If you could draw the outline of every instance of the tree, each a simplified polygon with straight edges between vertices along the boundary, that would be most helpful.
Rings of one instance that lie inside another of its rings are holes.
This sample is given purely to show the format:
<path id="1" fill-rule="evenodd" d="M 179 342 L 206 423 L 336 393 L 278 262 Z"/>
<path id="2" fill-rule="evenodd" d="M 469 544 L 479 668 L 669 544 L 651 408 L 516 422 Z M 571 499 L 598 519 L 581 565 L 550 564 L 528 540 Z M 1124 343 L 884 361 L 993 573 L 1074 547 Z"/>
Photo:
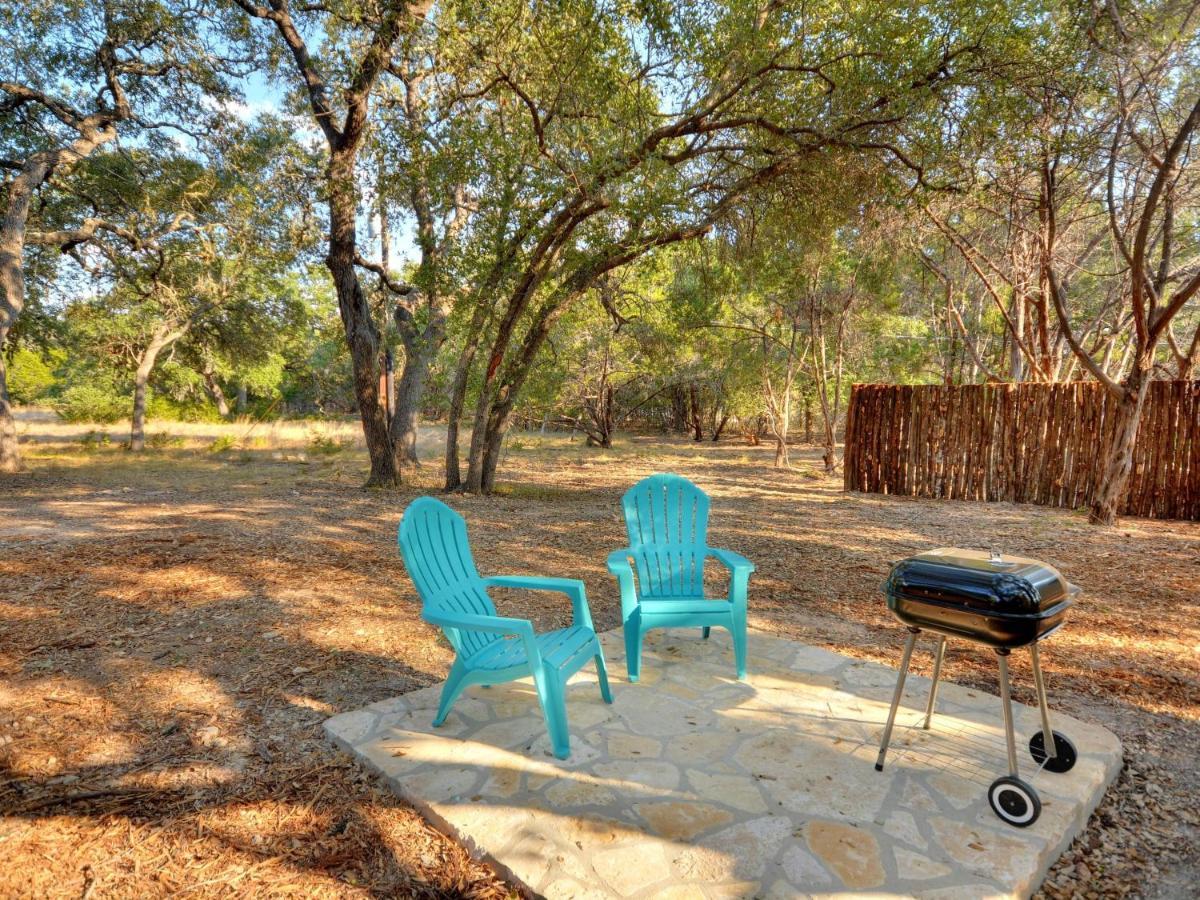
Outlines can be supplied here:
<path id="1" fill-rule="evenodd" d="M 360 194 L 357 168 L 361 151 L 367 143 L 371 101 L 382 77 L 393 64 L 397 42 L 416 27 L 432 5 L 431 0 L 394 0 L 378 6 L 353 4 L 344 11 L 317 4 L 293 9 L 287 0 L 271 0 L 265 6 L 249 0 L 233 0 L 251 18 L 267 23 L 276 36 L 270 47 L 258 47 L 262 59 L 277 68 L 288 67 L 329 153 L 322 186 L 328 213 L 327 266 L 333 280 L 353 369 L 354 391 L 371 465 L 368 486 L 395 484 L 399 477 L 385 409 L 380 403 L 379 387 L 381 338 L 380 329 L 356 269 L 365 258 L 358 243 L 357 222 Z M 331 40 L 315 55 L 303 34 L 321 30 Z"/>
<path id="2" fill-rule="evenodd" d="M 14 471 L 21 463 L 7 388 L 4 346 L 27 301 L 24 266 L 31 211 L 40 192 L 68 178 L 73 168 L 102 146 L 114 141 L 120 128 L 150 133 L 176 122 L 196 122 L 200 95 L 218 97 L 228 94 L 222 75 L 229 70 L 228 60 L 208 41 L 203 8 L 170 0 L 150 5 L 122 0 L 49 6 L 24 0 L 8 4 L 0 12 L 0 29 L 7 51 L 0 65 L 0 165 L 6 170 L 0 224 L 0 471 Z"/>
<path id="3" fill-rule="evenodd" d="M 1102 475 L 1091 504 L 1090 520 L 1097 524 L 1115 522 L 1132 467 L 1132 455 L 1146 395 L 1161 344 L 1166 342 L 1181 371 L 1191 371 L 1200 342 L 1200 325 L 1183 350 L 1171 330 L 1173 322 L 1200 291 L 1200 268 L 1193 224 L 1183 212 L 1197 196 L 1197 180 L 1189 169 L 1200 124 L 1200 86 L 1195 82 L 1196 9 L 1169 6 L 1139 22 L 1137 32 L 1113 10 L 1098 33 L 1114 76 L 1102 128 L 1108 140 L 1100 158 L 1104 166 L 1104 204 L 1114 246 L 1125 269 L 1122 281 L 1132 351 L 1129 369 L 1120 381 L 1108 375 L 1083 343 L 1071 315 L 1072 291 L 1057 250 L 1059 199 L 1071 168 L 1070 155 L 1078 114 L 1070 107 L 1061 110 L 1054 130 L 1046 142 L 1039 173 L 1047 210 L 1040 232 L 1041 264 L 1063 335 L 1082 365 L 1106 387 L 1114 403 L 1111 434 L 1101 458 Z"/>
<path id="4" fill-rule="evenodd" d="M 1092 522 L 1114 523 L 1124 496 L 1144 400 L 1151 380 L 1160 372 L 1191 373 L 1200 343 L 1200 321 L 1192 322 L 1195 332 L 1179 337 L 1174 328 L 1200 289 L 1200 249 L 1194 237 L 1194 204 L 1200 196 L 1200 182 L 1192 169 L 1195 137 L 1200 126 L 1200 87 L 1195 78 L 1197 4 L 1145 4 L 1124 19 L 1115 3 L 1054 30 L 1044 38 L 1043 68 L 1033 70 L 1020 86 L 1019 102 L 1008 112 L 983 155 L 997 173 L 965 204 L 954 199 L 925 205 L 926 213 L 989 295 L 1002 319 L 1011 351 L 1010 375 L 1048 381 L 1068 377 L 1078 368 L 1104 385 L 1111 400 L 1097 463 L 1102 474 L 1090 503 Z M 960 282 L 925 248 L 921 260 L 945 286 L 949 308 Z M 994 378 L 1001 366 L 983 359 L 973 341 L 969 346 L 980 368 Z"/>
<path id="5" fill-rule="evenodd" d="M 470 185 L 478 182 L 481 167 L 496 148 L 489 145 L 490 123 L 475 111 L 475 97 L 460 95 L 463 68 L 470 66 L 468 47 L 455 29 L 423 22 L 401 37 L 381 88 L 373 152 L 379 171 L 376 187 L 381 252 L 378 263 L 360 260 L 360 265 L 377 273 L 386 304 L 383 321 L 392 325 L 404 351 L 390 431 L 397 467 L 417 463 L 417 424 L 431 368 L 446 339 L 449 314 L 461 292 L 456 270 L 457 246 L 475 206 Z M 418 259 L 408 281 L 394 280 L 389 263 L 392 208 L 399 207 L 413 223 Z"/>
<path id="6" fill-rule="evenodd" d="M 490 40 L 480 77 L 497 81 L 491 96 L 524 114 L 520 121 L 504 120 L 526 176 L 500 190 L 525 201 L 498 229 L 495 252 L 481 277 L 485 296 L 498 298 L 493 309 L 479 310 L 458 361 L 447 455 L 447 488 L 485 494 L 493 489 L 501 442 L 517 397 L 557 318 L 602 275 L 659 248 L 707 234 L 743 195 L 823 153 L 882 153 L 924 181 L 925 166 L 906 151 L 901 127 L 920 109 L 935 112 L 939 98 L 979 61 L 981 33 L 989 26 L 924 10 L 910 16 L 881 15 L 875 5 L 750 7 L 732 2 L 697 16 L 684 6 L 651 22 L 631 22 L 637 41 L 588 4 L 571 7 L 571 14 L 537 18 L 514 9 L 514 27 Z M 486 363 L 476 399 L 466 480 L 458 474 L 456 422 L 477 351 L 487 343 Z"/>
<path id="7" fill-rule="evenodd" d="M 219 350 L 239 352 L 251 363 L 269 341 L 274 309 L 287 303 L 284 276 L 312 239 L 289 213 L 294 192 L 288 188 L 297 153 L 292 137 L 278 122 L 268 120 L 258 125 L 231 126 L 224 140 L 210 145 L 208 161 L 196 156 L 133 151 L 108 153 L 82 164 L 64 206 L 83 204 L 103 211 L 104 218 L 85 218 L 82 226 L 32 235 L 34 240 L 70 254 L 101 289 L 93 297 L 76 303 L 70 314 L 83 347 L 130 370 L 133 394 L 130 449 L 144 450 L 147 394 L 151 376 L 162 353 L 191 338 L 190 356 L 197 361 L 210 393 L 215 390 L 214 357 Z M 61 209 L 56 213 L 69 219 L 79 217 Z"/>

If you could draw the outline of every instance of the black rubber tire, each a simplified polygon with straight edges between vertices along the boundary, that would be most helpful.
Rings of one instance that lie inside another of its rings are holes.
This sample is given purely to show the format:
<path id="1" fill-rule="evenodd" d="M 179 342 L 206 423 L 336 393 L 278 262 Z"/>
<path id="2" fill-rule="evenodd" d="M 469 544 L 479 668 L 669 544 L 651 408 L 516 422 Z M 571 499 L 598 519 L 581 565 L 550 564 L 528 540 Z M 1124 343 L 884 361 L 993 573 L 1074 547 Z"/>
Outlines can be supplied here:
<path id="1" fill-rule="evenodd" d="M 1064 773 L 1069 771 L 1075 766 L 1078 757 L 1076 749 L 1072 741 L 1064 735 L 1056 731 L 1052 732 L 1056 756 L 1051 760 L 1046 755 L 1044 732 L 1040 731 L 1030 739 L 1029 746 L 1030 753 L 1035 762 L 1046 771 L 1054 773 Z"/>
<path id="2" fill-rule="evenodd" d="M 997 816 L 1008 824 L 1021 828 L 1028 827 L 1036 822 L 1041 812 L 1040 798 L 1032 787 L 1018 778 L 1005 775 L 993 782 L 988 790 L 988 801 Z"/>

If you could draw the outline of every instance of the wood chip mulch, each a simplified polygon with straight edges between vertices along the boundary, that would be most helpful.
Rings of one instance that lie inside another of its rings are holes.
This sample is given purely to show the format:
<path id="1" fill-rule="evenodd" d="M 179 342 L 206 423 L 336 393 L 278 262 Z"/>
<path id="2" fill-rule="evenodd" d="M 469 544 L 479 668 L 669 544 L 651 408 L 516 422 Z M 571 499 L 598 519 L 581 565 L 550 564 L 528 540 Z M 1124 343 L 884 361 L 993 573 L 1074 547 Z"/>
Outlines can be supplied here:
<path id="1" fill-rule="evenodd" d="M 34 461 L 30 472 L 0 480 L 0 886 L 0 895 L 61 897 L 376 896 L 498 898 L 515 891 L 328 744 L 320 728 L 326 716 L 441 681 L 452 657 L 443 639 L 419 620 L 415 597 L 395 553 L 395 525 L 406 501 L 438 484 L 437 466 L 425 465 L 398 491 L 368 492 L 357 486 L 363 461 L 350 452 L 317 461 L 258 454 L 220 461 L 200 451 L 171 449 L 146 466 L 118 451 Z M 599 629 L 617 625 L 617 601 L 603 559 L 624 542 L 617 498 L 631 482 L 652 471 L 673 470 L 696 479 L 713 497 L 712 543 L 732 547 L 760 563 L 752 588 L 753 624 L 791 637 L 895 665 L 901 633 L 890 619 L 877 589 L 891 561 L 933 546 L 997 547 L 1053 563 L 1086 591 L 1070 622 L 1046 647 L 1045 662 L 1053 707 L 1110 727 L 1125 743 L 1127 765 L 1117 784 L 1043 887 L 1044 897 L 1187 897 L 1200 879 L 1200 773 L 1200 524 L 1129 519 L 1114 529 L 1093 529 L 1081 513 L 1006 504 L 950 503 L 841 493 L 839 481 L 815 473 L 811 451 L 791 471 L 776 472 L 764 449 L 637 437 L 608 452 L 557 442 L 509 452 L 497 497 L 450 499 L 467 516 L 480 569 L 584 577 Z M 567 622 L 570 607 L 556 598 L 505 592 L 497 601 L 507 614 L 534 617 L 543 627 Z M 975 648 L 951 645 L 947 677 L 994 691 L 994 662 Z M 1016 660 L 1017 700 L 1032 701 L 1031 679 Z M 927 652 L 914 665 L 927 675 Z"/>

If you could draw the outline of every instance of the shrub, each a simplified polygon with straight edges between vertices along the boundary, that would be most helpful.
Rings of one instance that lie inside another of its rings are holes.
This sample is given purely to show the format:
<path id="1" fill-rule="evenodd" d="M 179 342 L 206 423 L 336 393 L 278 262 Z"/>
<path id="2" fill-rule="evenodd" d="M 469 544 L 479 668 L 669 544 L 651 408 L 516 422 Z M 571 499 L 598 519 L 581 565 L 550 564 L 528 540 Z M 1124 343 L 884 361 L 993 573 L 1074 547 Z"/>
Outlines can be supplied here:
<path id="1" fill-rule="evenodd" d="M 212 442 L 208 448 L 209 452 L 216 453 L 222 453 L 234 449 L 237 443 L 236 438 L 231 435 L 220 435 Z"/>
<path id="2" fill-rule="evenodd" d="M 161 420 L 191 422 L 219 422 L 223 421 L 216 409 L 208 402 L 181 401 L 160 393 L 155 392 L 150 394 L 147 403 L 147 418 Z"/>
<path id="3" fill-rule="evenodd" d="M 110 436 L 106 430 L 91 430 L 79 440 L 84 450 L 89 452 L 111 445 L 111 440 Z"/>
<path id="4" fill-rule="evenodd" d="M 160 450 L 175 447 L 181 447 L 184 443 L 184 438 L 166 431 L 150 433 L 146 437 L 146 446 L 152 449 Z"/>
<path id="5" fill-rule="evenodd" d="M 128 416 L 131 408 L 131 401 L 128 397 L 117 394 L 110 389 L 88 383 L 74 385 L 66 389 L 53 404 L 58 415 L 67 422 L 92 422 L 104 424 L 110 424 Z"/>
<path id="6" fill-rule="evenodd" d="M 13 354 L 7 368 L 7 388 L 12 401 L 19 404 L 31 404 L 47 398 L 57 382 L 51 362 L 38 353 L 26 347 L 19 347 Z"/>
<path id="7" fill-rule="evenodd" d="M 339 453 L 346 447 L 345 443 L 331 436 L 322 434 L 315 434 L 309 437 L 308 446 L 310 452 L 316 455 L 334 455 Z"/>

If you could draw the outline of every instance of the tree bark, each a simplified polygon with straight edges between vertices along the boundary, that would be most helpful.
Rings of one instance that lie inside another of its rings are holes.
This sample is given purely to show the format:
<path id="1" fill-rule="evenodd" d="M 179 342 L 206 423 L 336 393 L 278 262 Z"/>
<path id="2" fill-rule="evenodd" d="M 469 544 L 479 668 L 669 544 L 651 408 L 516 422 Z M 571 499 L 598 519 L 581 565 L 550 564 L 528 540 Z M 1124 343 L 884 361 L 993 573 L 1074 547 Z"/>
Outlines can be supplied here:
<path id="1" fill-rule="evenodd" d="M 722 411 L 716 423 L 711 436 L 711 441 L 715 443 L 719 441 L 726 426 L 729 420 L 730 416 L 729 412 Z"/>
<path id="2" fill-rule="evenodd" d="M 220 384 L 216 378 L 211 366 L 206 366 L 205 370 L 201 373 L 203 378 L 206 392 L 217 408 L 219 415 L 223 418 L 228 418 L 230 414 L 230 409 L 228 401 Z"/>
<path id="3" fill-rule="evenodd" d="M 448 413 L 446 442 L 444 454 L 445 464 L 444 491 L 449 492 L 460 489 L 463 485 L 459 457 L 459 442 L 461 421 L 465 406 L 466 391 L 470 368 L 473 361 L 473 353 L 469 359 L 460 358 L 451 391 Z"/>
<path id="4" fill-rule="evenodd" d="M 135 374 L 135 387 L 131 420 L 130 451 L 140 452 L 145 449 L 145 424 L 148 381 L 161 351 L 188 333 L 188 325 L 178 327 L 164 326 L 156 331 L 140 356 Z"/>
<path id="5" fill-rule="evenodd" d="M 489 318 L 489 305 L 478 296 L 463 349 L 460 353 L 452 387 L 449 406 L 445 452 L 445 468 L 444 491 L 449 492 L 461 489 L 464 485 L 460 467 L 459 454 L 460 432 L 470 374 L 483 338 L 486 325 Z"/>
<path id="6" fill-rule="evenodd" d="M 703 418 L 698 388 L 694 381 L 690 383 L 688 395 L 689 401 L 688 411 L 693 440 L 697 442 L 703 441 Z"/>
<path id="7" fill-rule="evenodd" d="M 1133 452 L 1138 434 L 1143 406 L 1151 382 L 1149 363 L 1141 359 L 1125 380 L 1123 395 L 1117 400 L 1114 412 L 1115 424 L 1113 435 L 1101 462 L 1102 474 L 1093 497 L 1089 517 L 1091 524 L 1114 525 L 1120 513 L 1133 464 Z"/>
<path id="8" fill-rule="evenodd" d="M 405 357 L 397 389 L 395 412 L 391 425 L 391 435 L 397 468 L 407 465 L 415 466 L 420 464 L 417 448 L 418 426 L 421 405 L 430 370 L 437 353 L 445 338 L 445 318 L 435 311 L 436 323 L 431 321 L 420 335 L 412 334 L 412 330 L 401 327 L 400 331 L 405 349 Z"/>
<path id="9" fill-rule="evenodd" d="M 791 399 L 792 365 L 790 359 L 784 381 L 782 398 L 777 396 L 768 371 L 764 375 L 764 388 L 769 426 L 775 442 L 774 468 L 790 468 L 788 437 L 791 415 Z"/>
<path id="10" fill-rule="evenodd" d="M 351 76 L 341 96 L 346 111 L 339 117 L 331 101 L 329 87 L 292 16 L 287 0 L 270 0 L 266 7 L 251 0 L 234 0 L 248 15 L 271 22 L 289 53 L 308 99 L 313 119 L 322 132 L 330 152 L 325 184 L 329 211 L 329 243 L 326 264 L 332 276 L 353 370 L 354 391 L 370 461 L 367 486 L 395 485 L 399 481 L 385 409 L 379 405 L 379 331 L 357 273 L 357 244 L 356 223 L 358 196 L 355 168 L 357 155 L 366 134 L 371 93 L 381 73 L 387 69 L 395 43 L 412 24 L 425 16 L 432 4 L 427 1 L 385 4 L 366 44 L 353 60 Z"/>
<path id="11" fill-rule="evenodd" d="M 326 263 L 332 277 L 352 363 L 354 390 L 370 461 L 370 471 L 366 486 L 385 486 L 398 484 L 398 479 L 385 409 L 379 405 L 379 333 L 355 266 L 357 239 L 356 229 L 357 191 L 354 171 L 356 148 L 332 150 L 328 171 L 327 183 L 330 219 L 329 250 Z"/>
<path id="12" fill-rule="evenodd" d="M 0 351 L 0 472 L 15 472 L 20 470 L 20 459 L 17 433 L 6 382 L 6 364 L 5 355 Z"/>
<path id="13" fill-rule="evenodd" d="M 4 355 L 9 334 L 23 310 L 25 300 L 24 255 L 28 217 L 34 193 L 54 172 L 66 169 L 89 155 L 100 145 L 115 138 L 117 130 L 112 122 L 94 116 L 75 124 L 81 135 L 66 147 L 34 153 L 23 164 L 8 186 L 7 202 L 0 224 L 0 356 Z M 7 369 L 0 363 L 0 472 L 13 472 L 20 469 L 20 454 L 16 429 L 7 388 Z"/>

